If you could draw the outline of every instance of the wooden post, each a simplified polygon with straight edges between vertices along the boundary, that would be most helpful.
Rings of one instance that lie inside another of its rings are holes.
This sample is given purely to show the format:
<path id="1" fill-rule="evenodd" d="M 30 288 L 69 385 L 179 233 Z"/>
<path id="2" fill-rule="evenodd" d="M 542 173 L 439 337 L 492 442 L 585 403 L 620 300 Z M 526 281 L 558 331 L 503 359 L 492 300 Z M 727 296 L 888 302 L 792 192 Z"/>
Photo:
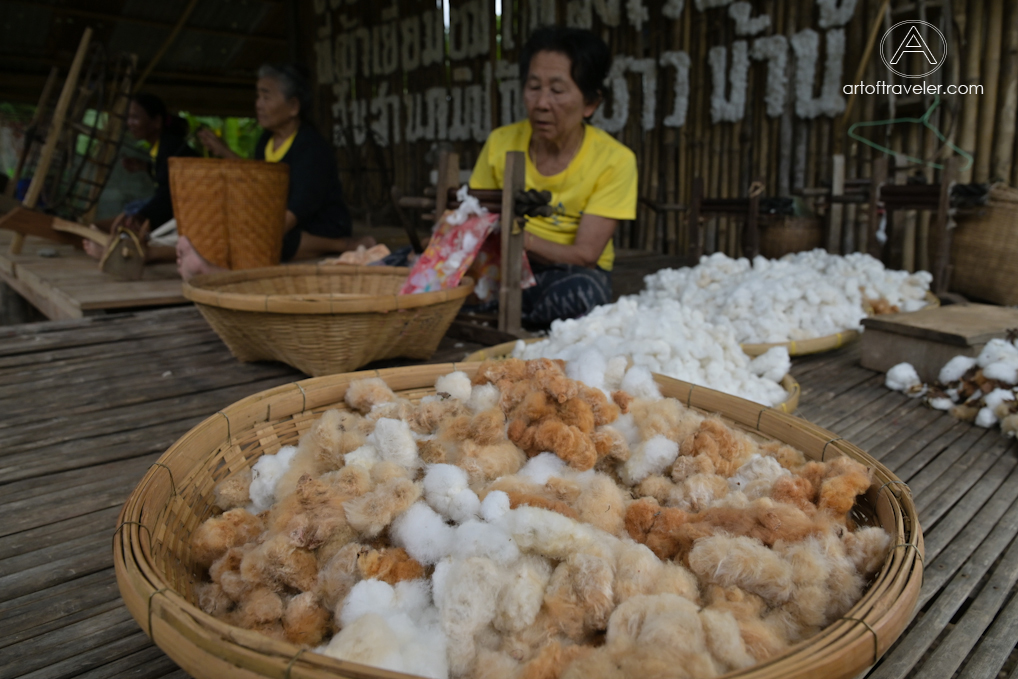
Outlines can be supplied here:
<path id="1" fill-rule="evenodd" d="M 521 278 L 524 232 L 516 220 L 514 205 L 514 197 L 516 192 L 525 188 L 525 157 L 523 152 L 511 151 L 507 153 L 503 183 L 501 225 L 501 268 L 499 298 L 499 313 L 498 330 L 519 336 L 522 329 L 521 320 L 522 305 Z"/>
<path id="2" fill-rule="evenodd" d="M 939 203 L 934 225 L 934 230 L 937 235 L 938 243 L 937 254 L 933 272 L 934 278 L 934 292 L 940 294 L 947 291 L 950 280 L 950 264 L 951 232 L 948 227 L 950 204 L 950 193 L 951 185 L 957 181 L 959 160 L 957 156 L 953 156 L 946 161 L 941 176 L 941 186 Z"/>
<path id="3" fill-rule="evenodd" d="M 36 131 L 42 120 L 45 110 L 58 76 L 58 69 L 54 65 L 51 69 L 45 84 L 36 110 L 30 123 L 26 129 L 24 145 L 15 169 L 5 190 L 5 195 L 14 196 L 25 164 L 30 153 Z"/>
<path id="4" fill-rule="evenodd" d="M 703 196 L 703 178 L 698 176 L 694 179 L 690 204 L 690 208 L 687 214 L 687 218 L 688 222 L 687 227 L 689 242 L 689 246 L 688 250 L 691 263 L 694 266 L 698 264 L 703 252 L 703 248 L 701 232 L 699 223 L 700 215 L 701 203 Z"/>
<path id="5" fill-rule="evenodd" d="M 827 252 L 834 254 L 841 254 L 843 214 L 843 205 L 839 202 L 831 201 L 828 211 L 829 221 L 827 239 Z M 844 195 L 845 183 L 845 156 L 839 153 L 832 156 L 832 186 L 831 193 L 832 197 Z"/>
<path id="6" fill-rule="evenodd" d="M 435 210 L 435 217 L 436 223 L 440 220 L 448 205 L 448 192 L 450 188 L 459 188 L 459 155 L 455 152 L 442 151 L 439 156 L 438 165 L 437 192 Z"/>
<path id="7" fill-rule="evenodd" d="M 746 217 L 745 226 L 742 238 L 742 247 L 743 255 L 751 260 L 760 253 L 760 237 L 758 221 L 760 196 L 763 192 L 763 180 L 758 178 L 750 186 L 748 211 Z"/>
<path id="8" fill-rule="evenodd" d="M 91 28 L 86 28 L 69 71 L 51 119 L 46 141 L 43 148 L 30 185 L 22 204 L 28 208 L 34 208 L 41 193 L 63 126 L 65 116 L 77 87 L 77 82 L 88 48 L 92 34 Z M 24 237 L 20 234 L 15 234 L 9 246 L 10 255 L 20 254 L 23 247 Z"/>
<path id="9" fill-rule="evenodd" d="M 884 156 L 874 159 L 869 202 L 869 220 L 866 243 L 866 252 L 877 259 L 882 259 L 883 245 L 878 241 L 876 236 L 879 229 L 880 216 L 879 211 L 881 186 L 887 181 L 888 167 L 888 159 Z"/>

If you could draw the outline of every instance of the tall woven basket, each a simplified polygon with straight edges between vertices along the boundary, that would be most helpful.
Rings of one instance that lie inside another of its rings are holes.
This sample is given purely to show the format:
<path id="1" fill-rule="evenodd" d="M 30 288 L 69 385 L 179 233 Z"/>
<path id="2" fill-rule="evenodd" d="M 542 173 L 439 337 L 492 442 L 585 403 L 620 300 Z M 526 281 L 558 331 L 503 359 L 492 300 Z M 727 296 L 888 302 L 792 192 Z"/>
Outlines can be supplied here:
<path id="1" fill-rule="evenodd" d="M 289 168 L 286 164 L 247 160 L 232 160 L 201 158 L 169 158 L 171 196 L 179 234 L 188 238 L 199 254 L 216 266 L 233 270 L 270 266 L 279 263 L 282 249 L 289 182 Z"/>
<path id="2" fill-rule="evenodd" d="M 277 360 L 314 376 L 348 372 L 376 360 L 399 357 L 429 359 L 473 287 L 473 281 L 466 276 L 455 289 L 408 295 L 397 294 L 408 274 L 408 269 L 396 267 L 336 265 L 291 265 L 196 276 L 183 284 L 183 296 L 192 301 L 239 361 Z"/>
<path id="3" fill-rule="evenodd" d="M 189 551 L 192 532 L 211 515 L 216 483 L 251 466 L 263 454 L 275 454 L 282 446 L 294 444 L 326 408 L 345 408 L 344 396 L 350 381 L 379 376 L 395 391 L 414 401 L 434 392 L 435 378 L 457 368 L 472 376 L 480 364 L 468 363 L 399 368 L 309 379 L 256 394 L 220 411 L 184 435 L 148 470 L 122 509 L 113 543 L 116 576 L 124 602 L 142 629 L 183 669 L 199 679 L 250 678 L 259 677 L 389 679 L 408 676 L 326 657 L 245 629 L 236 628 L 199 610 L 195 589 L 203 575 Z M 876 661 L 893 643 L 910 619 L 918 599 L 922 576 L 923 538 L 909 489 L 882 465 L 852 444 L 803 420 L 751 402 L 661 376 L 655 377 L 663 394 L 705 411 L 718 413 L 757 435 L 789 443 L 817 461 L 844 454 L 872 468 L 875 482 L 859 502 L 891 535 L 893 547 L 862 598 L 845 616 L 782 655 L 728 677 L 762 679 L 848 679 Z"/>
<path id="4" fill-rule="evenodd" d="M 1018 305 L 1018 210 L 1018 198 L 1014 202 L 994 204 L 957 219 L 958 225 L 954 232 L 952 247 L 952 262 L 953 268 L 950 279 L 950 289 L 970 297 L 1002 305 Z"/>

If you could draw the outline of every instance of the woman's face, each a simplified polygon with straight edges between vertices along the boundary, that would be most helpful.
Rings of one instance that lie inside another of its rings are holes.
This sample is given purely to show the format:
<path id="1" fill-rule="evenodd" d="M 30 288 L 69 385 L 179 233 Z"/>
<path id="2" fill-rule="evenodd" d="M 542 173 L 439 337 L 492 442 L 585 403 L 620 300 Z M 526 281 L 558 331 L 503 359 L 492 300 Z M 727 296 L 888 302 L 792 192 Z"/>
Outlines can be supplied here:
<path id="1" fill-rule="evenodd" d="M 266 130 L 274 131 L 299 117 L 300 105 L 296 97 L 286 99 L 279 81 L 275 78 L 269 77 L 258 78 L 257 85 L 256 114 L 259 125 Z"/>
<path id="2" fill-rule="evenodd" d="M 153 141 L 157 140 L 161 130 L 161 123 L 158 118 L 149 116 L 145 109 L 136 102 L 132 100 L 129 105 L 127 120 L 127 126 L 129 131 L 134 138 L 140 140 Z"/>
<path id="3" fill-rule="evenodd" d="M 560 140 L 582 126 L 583 120 L 593 114 L 598 102 L 591 104 L 585 102 L 582 92 L 571 76 L 571 59 L 560 52 L 539 51 L 532 58 L 524 88 L 524 102 L 534 135 L 548 141 Z"/>

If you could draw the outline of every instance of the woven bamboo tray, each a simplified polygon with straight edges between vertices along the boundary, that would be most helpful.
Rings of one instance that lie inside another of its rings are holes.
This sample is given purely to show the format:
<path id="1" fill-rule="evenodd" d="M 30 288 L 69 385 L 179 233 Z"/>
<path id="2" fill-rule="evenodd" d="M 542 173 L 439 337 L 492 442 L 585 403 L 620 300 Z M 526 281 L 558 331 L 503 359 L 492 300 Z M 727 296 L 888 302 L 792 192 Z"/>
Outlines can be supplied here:
<path id="1" fill-rule="evenodd" d="M 840 333 L 806 340 L 771 343 L 745 343 L 740 345 L 746 354 L 753 357 L 758 356 L 775 347 L 782 346 L 788 347 L 789 356 L 799 356 L 835 350 L 843 346 L 859 339 L 861 333 L 854 330 L 847 330 Z M 940 307 L 940 301 L 934 294 L 927 292 L 925 298 L 927 304 L 926 308 Z M 867 308 L 867 312 L 872 315 L 871 310 Z"/>
<path id="2" fill-rule="evenodd" d="M 192 301 L 239 361 L 274 360 L 284 362 L 309 375 L 318 376 L 351 371 L 375 360 L 399 357 L 429 359 L 473 287 L 473 280 L 465 276 L 456 289 L 408 295 L 397 295 L 409 272 L 406 268 L 374 266 L 330 265 L 293 265 L 196 276 L 183 284 L 183 296 Z"/>
<path id="3" fill-rule="evenodd" d="M 389 679 L 408 676 L 307 652 L 294 645 L 227 624 L 201 611 L 196 605 L 195 588 L 203 576 L 189 554 L 192 532 L 211 515 L 215 483 L 252 465 L 263 454 L 274 454 L 284 445 L 294 445 L 325 408 L 345 408 L 343 400 L 349 382 L 366 377 L 381 377 L 397 392 L 415 401 L 432 392 L 437 377 L 457 368 L 472 376 L 480 363 L 462 363 L 367 371 L 305 380 L 252 395 L 211 416 L 177 441 L 146 473 L 121 510 L 113 541 L 115 570 L 120 592 L 131 614 L 150 638 L 187 672 L 200 679 L 249 678 L 255 677 Z M 894 547 L 860 601 L 841 619 L 780 656 L 728 677 L 751 679 L 848 679 L 875 662 L 892 644 L 910 620 L 919 595 L 922 578 L 923 539 L 910 491 L 896 476 L 856 446 L 808 422 L 752 402 L 658 375 L 654 376 L 663 394 L 703 411 L 719 413 L 742 428 L 794 446 L 816 461 L 846 455 L 872 468 L 875 482 L 859 502 L 890 533 Z"/>
<path id="4" fill-rule="evenodd" d="M 787 373 L 780 382 L 781 385 L 790 396 L 785 401 L 773 407 L 783 413 L 792 413 L 798 408 L 801 392 L 801 388 L 797 381 Z M 490 358 L 504 358 L 510 355 L 515 346 L 516 342 L 506 342 L 474 352 L 465 357 L 464 362 L 480 362 Z M 523 340 L 528 343 L 539 341 L 539 338 Z"/>

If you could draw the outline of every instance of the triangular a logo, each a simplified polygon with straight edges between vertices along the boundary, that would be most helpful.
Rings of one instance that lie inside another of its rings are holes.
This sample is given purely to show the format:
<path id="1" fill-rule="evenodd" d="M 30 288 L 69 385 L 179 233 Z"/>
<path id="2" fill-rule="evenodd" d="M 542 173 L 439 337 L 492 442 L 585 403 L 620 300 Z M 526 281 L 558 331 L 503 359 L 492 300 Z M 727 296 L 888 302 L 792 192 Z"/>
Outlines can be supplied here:
<path id="1" fill-rule="evenodd" d="M 922 37 L 916 25 L 912 25 L 905 37 L 890 61 L 889 64 L 897 64 L 898 62 L 905 53 L 920 53 L 924 54 L 930 65 L 937 65 L 938 63 L 932 52 Z"/>

